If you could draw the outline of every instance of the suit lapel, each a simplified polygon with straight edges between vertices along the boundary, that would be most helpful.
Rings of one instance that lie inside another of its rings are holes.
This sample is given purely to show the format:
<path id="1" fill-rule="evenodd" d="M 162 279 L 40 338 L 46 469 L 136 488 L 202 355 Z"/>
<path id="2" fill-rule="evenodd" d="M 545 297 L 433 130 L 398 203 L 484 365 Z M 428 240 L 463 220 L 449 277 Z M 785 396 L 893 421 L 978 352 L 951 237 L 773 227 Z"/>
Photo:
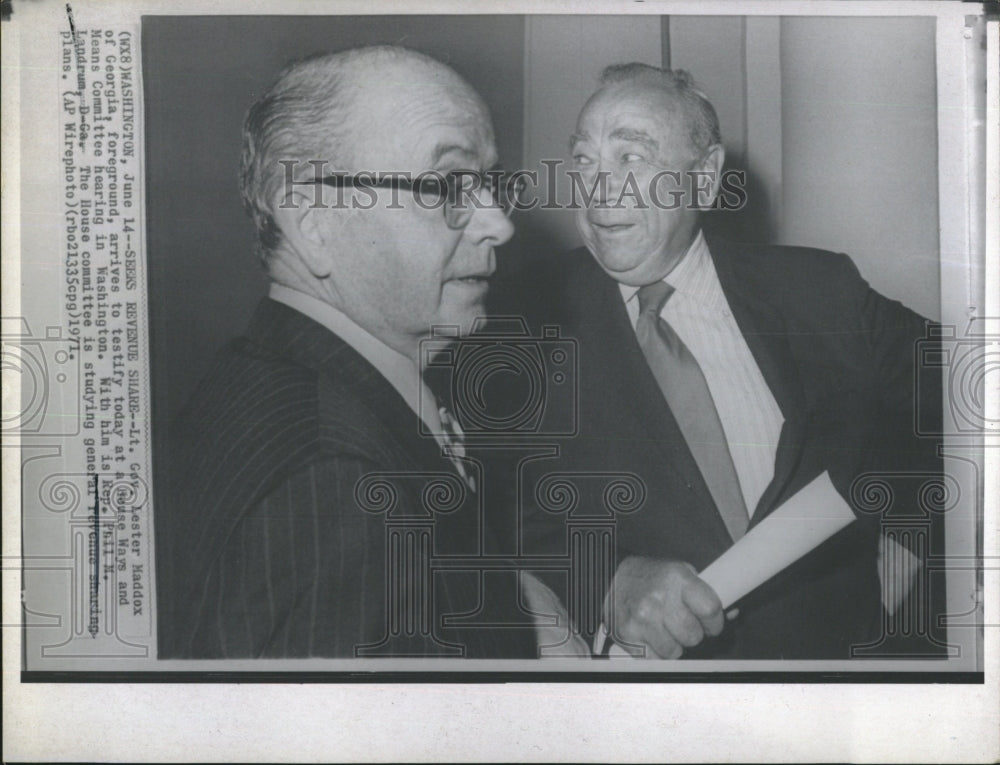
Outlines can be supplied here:
<path id="1" fill-rule="evenodd" d="M 248 332 L 248 337 L 274 353 L 320 373 L 348 392 L 353 400 L 359 400 L 396 439 L 402 456 L 417 470 L 449 470 L 459 475 L 450 460 L 443 456 L 441 448 L 432 435 L 422 435 L 419 418 L 389 381 L 355 349 L 325 327 L 278 301 L 266 299 L 261 304 Z"/>
<path id="2" fill-rule="evenodd" d="M 320 324 L 279 302 L 267 299 L 262 302 L 247 334 L 248 338 L 271 353 L 318 372 L 344 391 L 343 401 L 356 401 L 371 413 L 394 442 L 386 464 L 392 472 L 412 472 L 422 479 L 431 474 L 449 473 L 461 481 L 461 475 L 433 436 L 422 434 L 418 416 L 386 378 L 350 345 Z M 535 650 L 535 633 L 530 621 L 524 626 L 525 616 L 517 607 L 516 589 L 495 589 L 485 596 L 482 572 L 462 571 L 434 577 L 434 620 L 441 620 L 445 614 L 467 614 L 486 606 L 505 629 L 476 629 L 476 624 L 449 629 L 446 639 L 464 643 L 470 655 L 477 657 L 529 657 Z M 482 555 L 486 533 L 481 496 L 472 491 L 466 494 L 462 506 L 434 517 L 434 551 L 446 550 L 449 555 Z M 367 434 L 377 441 L 380 434 Z M 417 501 L 426 501 L 422 494 Z"/>
<path id="3" fill-rule="evenodd" d="M 807 405 L 797 366 L 788 341 L 788 331 L 784 318 L 777 308 L 763 299 L 763 290 L 755 288 L 751 275 L 737 274 L 739 254 L 733 244 L 715 239 L 707 239 L 721 286 L 743 336 L 784 418 L 776 455 L 774 476 L 762 496 L 751 518 L 751 528 L 788 496 L 790 483 L 800 462 L 804 446 L 808 418 Z"/>
<path id="4" fill-rule="evenodd" d="M 696 507 L 697 518 L 688 519 L 698 527 L 709 530 L 722 548 L 728 547 L 732 540 L 684 437 L 639 346 L 617 283 L 597 266 L 589 252 L 581 249 L 578 253 L 589 261 L 577 272 L 582 282 L 571 286 L 570 296 L 575 296 L 575 318 L 587 346 L 584 351 L 592 361 L 589 366 L 580 370 L 581 376 L 600 375 L 601 381 L 592 404 L 603 406 L 629 420 L 626 430 L 638 434 L 637 443 L 648 444 L 641 461 L 646 470 L 673 474 L 672 479 L 666 482 L 690 492 L 691 502 L 677 503 L 672 512 L 682 512 L 682 507 Z M 609 423 L 608 427 L 618 431 L 622 423 Z M 651 502 L 664 502 L 663 498 L 650 497 Z M 584 379 L 580 385 L 589 386 L 592 381 Z"/>

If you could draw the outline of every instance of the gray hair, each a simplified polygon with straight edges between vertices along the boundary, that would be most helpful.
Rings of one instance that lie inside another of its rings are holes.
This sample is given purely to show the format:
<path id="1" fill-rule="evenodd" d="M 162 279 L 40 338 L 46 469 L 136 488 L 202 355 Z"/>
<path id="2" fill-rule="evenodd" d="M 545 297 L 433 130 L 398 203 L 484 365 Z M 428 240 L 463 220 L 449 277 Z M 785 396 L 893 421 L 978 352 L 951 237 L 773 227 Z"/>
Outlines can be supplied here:
<path id="1" fill-rule="evenodd" d="M 293 62 L 284 68 L 276 80 L 250 107 L 243 124 L 240 184 L 244 208 L 253 220 L 257 234 L 257 251 L 265 265 L 282 240 L 280 228 L 275 220 L 273 207 L 281 191 L 286 171 L 280 160 L 304 162 L 311 159 L 328 161 L 341 165 L 348 162 L 352 137 L 361 132 L 361 126 L 352 124 L 351 113 L 359 95 L 358 88 L 350 87 L 351 75 L 360 70 L 386 63 L 421 63 L 442 67 L 440 63 L 416 51 L 395 46 L 370 46 L 334 53 L 317 54 Z"/>
<path id="2" fill-rule="evenodd" d="M 633 84 L 650 85 L 660 89 L 676 100 L 681 106 L 687 119 L 690 140 L 693 148 L 698 152 L 703 152 L 711 146 L 722 142 L 718 118 L 715 109 L 704 93 L 696 88 L 692 77 L 687 71 L 680 69 L 675 70 L 659 68 L 639 63 L 629 63 L 608 66 L 602 72 L 600 82 L 602 86 L 618 84 Z"/>

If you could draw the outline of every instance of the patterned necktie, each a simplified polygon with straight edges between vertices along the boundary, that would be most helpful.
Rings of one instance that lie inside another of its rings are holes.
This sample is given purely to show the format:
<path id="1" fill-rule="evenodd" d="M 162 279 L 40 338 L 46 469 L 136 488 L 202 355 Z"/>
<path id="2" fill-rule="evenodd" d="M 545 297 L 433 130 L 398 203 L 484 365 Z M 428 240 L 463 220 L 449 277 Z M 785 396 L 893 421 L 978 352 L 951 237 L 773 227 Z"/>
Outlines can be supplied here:
<path id="1" fill-rule="evenodd" d="M 663 307 L 675 288 L 661 281 L 641 288 L 638 292 L 640 313 L 636 326 L 636 335 L 647 361 L 697 463 L 718 509 L 734 541 L 746 534 L 749 519 L 746 506 L 721 422 L 704 375 L 695 358 L 667 322 L 660 317 Z"/>
<path id="2" fill-rule="evenodd" d="M 464 443 L 465 439 L 464 432 L 456 419 L 444 405 L 439 402 L 438 411 L 441 427 L 441 432 L 444 442 L 444 450 L 461 476 L 472 492 L 476 492 L 476 484 L 475 477 L 467 472 L 466 466 L 463 460 L 466 454 Z"/>

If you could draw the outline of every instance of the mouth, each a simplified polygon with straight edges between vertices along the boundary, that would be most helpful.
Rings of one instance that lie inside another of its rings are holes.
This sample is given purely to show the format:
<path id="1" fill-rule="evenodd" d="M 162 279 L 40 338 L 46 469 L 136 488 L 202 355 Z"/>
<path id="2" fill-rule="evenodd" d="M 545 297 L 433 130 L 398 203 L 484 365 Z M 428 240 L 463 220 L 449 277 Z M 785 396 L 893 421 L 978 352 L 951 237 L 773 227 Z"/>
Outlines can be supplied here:
<path id="1" fill-rule="evenodd" d="M 599 233 L 614 234 L 623 232 L 628 230 L 635 225 L 631 223 L 602 223 L 588 219 L 588 221 L 595 231 Z"/>
<path id="2" fill-rule="evenodd" d="M 470 286 L 488 286 L 490 277 L 492 276 L 492 273 L 485 273 L 481 274 L 476 274 L 450 279 L 449 281 L 460 284 Z"/>

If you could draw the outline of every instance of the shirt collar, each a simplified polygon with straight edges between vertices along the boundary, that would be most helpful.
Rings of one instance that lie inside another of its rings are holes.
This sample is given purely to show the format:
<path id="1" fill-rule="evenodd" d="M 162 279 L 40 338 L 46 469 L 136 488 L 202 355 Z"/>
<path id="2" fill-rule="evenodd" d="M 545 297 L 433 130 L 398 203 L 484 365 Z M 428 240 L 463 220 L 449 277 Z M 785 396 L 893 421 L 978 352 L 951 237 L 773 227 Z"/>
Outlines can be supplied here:
<path id="1" fill-rule="evenodd" d="M 697 298 L 709 298 L 707 289 L 713 276 L 713 268 L 710 253 L 701 230 L 699 230 L 694 240 L 682 258 L 662 280 L 673 287 L 675 292 Z M 626 304 L 636 297 L 639 287 L 619 283 L 620 292 Z"/>
<path id="2" fill-rule="evenodd" d="M 414 361 L 390 347 L 364 329 L 345 314 L 324 301 L 281 284 L 271 283 L 269 297 L 288 306 L 310 318 L 338 336 L 360 354 L 382 374 L 433 433 L 439 433 L 441 427 L 436 400 L 433 394 L 424 382 Z"/>

